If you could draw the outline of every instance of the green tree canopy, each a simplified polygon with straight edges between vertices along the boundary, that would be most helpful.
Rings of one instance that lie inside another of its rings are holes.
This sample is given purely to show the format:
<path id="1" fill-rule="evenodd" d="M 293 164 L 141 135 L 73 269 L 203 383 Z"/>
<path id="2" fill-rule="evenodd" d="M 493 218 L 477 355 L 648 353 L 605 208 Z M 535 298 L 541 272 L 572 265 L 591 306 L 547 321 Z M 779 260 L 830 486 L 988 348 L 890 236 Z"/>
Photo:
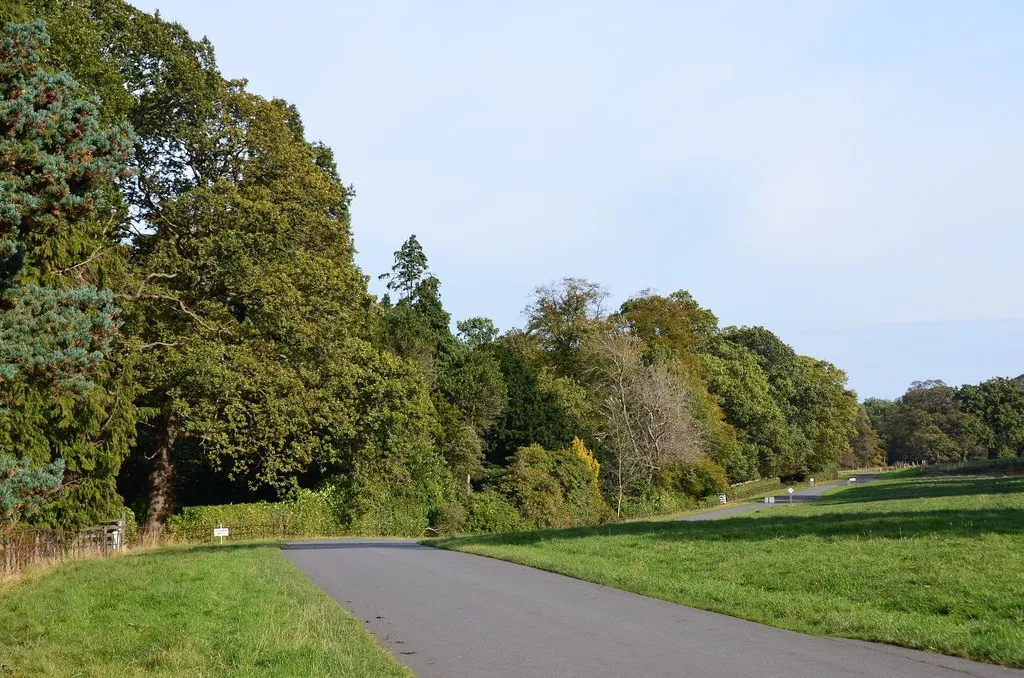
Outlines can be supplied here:
<path id="1" fill-rule="evenodd" d="M 974 416 L 964 413 L 957 398 L 957 390 L 938 380 L 931 380 L 913 383 L 905 394 L 896 400 L 892 408 L 887 412 L 881 429 L 890 461 L 920 462 L 925 461 L 930 463 L 960 461 L 985 455 L 983 442 L 979 437 L 980 423 Z"/>
<path id="2" fill-rule="evenodd" d="M 993 378 L 976 386 L 970 385 L 962 386 L 957 395 L 957 399 L 965 413 L 970 416 L 975 424 L 974 433 L 986 450 L 989 458 L 1008 458 L 1024 456 L 1024 379 Z"/>

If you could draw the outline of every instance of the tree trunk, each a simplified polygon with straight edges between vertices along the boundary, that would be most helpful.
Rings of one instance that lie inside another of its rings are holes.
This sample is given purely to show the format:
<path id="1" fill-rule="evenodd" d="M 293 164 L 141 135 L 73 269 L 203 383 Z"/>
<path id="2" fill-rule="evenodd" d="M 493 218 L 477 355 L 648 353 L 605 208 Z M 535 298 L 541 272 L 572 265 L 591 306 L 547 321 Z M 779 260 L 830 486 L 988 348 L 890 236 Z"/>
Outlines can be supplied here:
<path id="1" fill-rule="evenodd" d="M 154 534 L 164 531 L 174 506 L 173 484 L 175 472 L 173 450 L 178 431 L 174 415 L 169 413 L 162 417 L 163 429 L 160 441 L 154 453 L 148 486 L 148 501 L 145 528 L 148 533 Z"/>

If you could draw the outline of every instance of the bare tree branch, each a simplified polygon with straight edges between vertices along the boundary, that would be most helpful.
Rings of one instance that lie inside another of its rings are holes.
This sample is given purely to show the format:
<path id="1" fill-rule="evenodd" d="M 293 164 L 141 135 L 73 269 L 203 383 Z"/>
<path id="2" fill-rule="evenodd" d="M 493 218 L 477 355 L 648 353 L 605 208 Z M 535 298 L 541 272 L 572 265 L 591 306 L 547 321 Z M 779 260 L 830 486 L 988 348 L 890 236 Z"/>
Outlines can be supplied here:
<path id="1" fill-rule="evenodd" d="M 693 395 L 662 365 L 644 365 L 638 339 L 622 332 L 608 331 L 588 338 L 587 348 L 591 355 L 592 375 L 604 394 L 603 404 L 605 429 L 602 437 L 610 449 L 617 504 L 617 514 L 621 515 L 622 497 L 644 484 L 650 484 L 657 472 L 672 465 L 692 460 L 698 456 L 700 432 L 690 415 Z"/>
<path id="2" fill-rule="evenodd" d="M 187 306 L 183 300 L 178 297 L 162 294 L 152 294 L 144 293 L 145 287 L 151 280 L 158 279 L 172 279 L 176 277 L 177 273 L 150 273 L 143 280 L 134 294 L 118 294 L 114 297 L 130 300 L 162 300 L 176 302 L 182 312 L 189 316 L 199 325 L 205 329 L 218 333 L 220 329 L 208 323 L 201 317 Z"/>
<path id="3" fill-rule="evenodd" d="M 67 268 L 54 271 L 54 275 L 63 275 L 72 271 L 76 270 L 85 266 L 99 257 L 106 252 L 109 248 L 102 247 L 98 248 L 85 260 Z"/>

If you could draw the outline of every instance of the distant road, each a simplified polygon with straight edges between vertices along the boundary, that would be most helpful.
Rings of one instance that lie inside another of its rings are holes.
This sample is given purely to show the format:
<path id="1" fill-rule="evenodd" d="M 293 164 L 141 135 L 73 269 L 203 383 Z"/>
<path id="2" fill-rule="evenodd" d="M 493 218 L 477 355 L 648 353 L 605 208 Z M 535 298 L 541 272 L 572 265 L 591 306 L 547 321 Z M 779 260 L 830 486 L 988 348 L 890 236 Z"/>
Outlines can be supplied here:
<path id="1" fill-rule="evenodd" d="M 879 677 L 919 678 L 981 676 L 1024 676 L 1024 672 L 878 644 L 804 635 L 645 597 L 498 560 L 426 547 L 409 541 L 364 540 L 293 544 L 287 547 L 284 554 L 338 602 L 359 618 L 398 659 L 411 667 L 420 678 L 630 678 L 634 677 L 767 678 Z"/>
<path id="2" fill-rule="evenodd" d="M 677 519 L 683 521 L 695 521 L 712 520 L 761 509 L 776 510 L 784 509 L 790 502 L 789 493 L 775 496 L 776 502 L 774 506 L 764 504 L 762 501 L 734 506 L 690 515 Z M 820 498 L 826 491 L 839 486 L 849 484 L 845 478 L 794 491 L 793 496 L 793 504 L 812 502 Z M 880 474 L 857 475 L 855 484 L 860 485 L 876 480 Z"/>

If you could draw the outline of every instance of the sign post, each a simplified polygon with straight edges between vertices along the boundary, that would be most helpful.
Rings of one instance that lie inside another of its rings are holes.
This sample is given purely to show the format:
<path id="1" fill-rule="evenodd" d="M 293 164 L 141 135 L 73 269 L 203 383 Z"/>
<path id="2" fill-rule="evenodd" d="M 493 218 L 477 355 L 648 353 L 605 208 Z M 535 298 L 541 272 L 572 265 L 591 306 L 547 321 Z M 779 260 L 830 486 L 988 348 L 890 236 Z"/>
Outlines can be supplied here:
<path id="1" fill-rule="evenodd" d="M 220 537 L 220 543 L 223 544 L 225 537 L 229 536 L 229 529 L 225 527 L 224 528 L 221 523 L 218 527 L 214 528 L 213 536 L 216 538 Z"/>
<path id="2" fill-rule="evenodd" d="M 794 491 L 793 487 L 789 487 L 787 491 L 789 495 L 789 503 L 793 504 L 792 498 Z"/>

